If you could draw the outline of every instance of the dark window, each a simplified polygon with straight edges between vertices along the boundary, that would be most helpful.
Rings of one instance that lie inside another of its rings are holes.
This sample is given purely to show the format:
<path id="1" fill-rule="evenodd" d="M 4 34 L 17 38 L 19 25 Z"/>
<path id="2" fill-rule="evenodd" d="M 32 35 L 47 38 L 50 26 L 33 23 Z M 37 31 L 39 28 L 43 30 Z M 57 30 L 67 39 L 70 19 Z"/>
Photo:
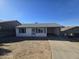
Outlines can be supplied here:
<path id="1" fill-rule="evenodd" d="M 36 28 L 36 33 L 43 33 L 43 29 L 39 28 Z"/>
<path id="2" fill-rule="evenodd" d="M 34 28 L 32 28 L 32 32 L 36 32 L 36 29 Z"/>
<path id="3" fill-rule="evenodd" d="M 32 28 L 32 33 L 46 33 L 46 28 Z"/>
<path id="4" fill-rule="evenodd" d="M 26 28 L 19 28 L 19 33 L 26 33 Z"/>

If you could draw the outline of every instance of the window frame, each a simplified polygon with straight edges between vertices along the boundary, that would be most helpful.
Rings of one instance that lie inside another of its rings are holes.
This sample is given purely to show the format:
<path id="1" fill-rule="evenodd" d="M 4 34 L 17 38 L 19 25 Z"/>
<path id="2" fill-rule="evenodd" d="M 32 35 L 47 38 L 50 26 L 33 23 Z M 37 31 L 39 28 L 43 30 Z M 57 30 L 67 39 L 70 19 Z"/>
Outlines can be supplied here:
<path id="1" fill-rule="evenodd" d="M 19 31 L 17 32 L 22 33 L 26 33 L 26 28 L 18 28 Z"/>
<path id="2" fill-rule="evenodd" d="M 46 33 L 46 28 L 36 28 L 36 33 Z"/>

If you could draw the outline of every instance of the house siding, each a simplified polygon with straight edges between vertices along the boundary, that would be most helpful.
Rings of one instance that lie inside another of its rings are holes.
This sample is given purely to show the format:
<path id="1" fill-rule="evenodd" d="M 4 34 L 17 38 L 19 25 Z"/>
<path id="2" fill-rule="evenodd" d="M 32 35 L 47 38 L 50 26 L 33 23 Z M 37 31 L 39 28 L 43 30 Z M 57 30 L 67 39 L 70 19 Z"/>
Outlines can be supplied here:
<path id="1" fill-rule="evenodd" d="M 19 37 L 27 37 L 31 36 L 36 37 L 45 37 L 49 35 L 47 34 L 55 34 L 53 35 L 52 36 L 56 35 L 55 36 L 61 35 L 60 34 L 60 27 L 46 27 L 48 28 L 44 27 L 46 29 L 46 33 L 35 33 L 33 36 L 32 32 L 32 28 L 28 27 L 28 29 L 26 26 L 26 33 L 19 33 L 19 29 L 20 28 L 16 27 L 16 36 Z M 40 28 L 39 26 L 38 28 Z M 22 26 L 22 28 L 23 28 L 23 27 Z"/>
<path id="2" fill-rule="evenodd" d="M 20 36 L 24 37 L 27 36 L 31 36 L 31 28 L 26 28 L 26 33 L 19 33 L 19 28 L 16 28 L 16 36 Z"/>
<path id="3" fill-rule="evenodd" d="M 22 24 L 17 21 L 6 21 L 4 22 L 0 22 L 0 35 L 1 33 L 0 37 L 13 36 L 17 35 L 16 34 L 16 26 L 20 25 Z"/>
<path id="4" fill-rule="evenodd" d="M 35 33 L 35 35 L 32 34 L 32 28 L 26 28 L 26 33 L 19 33 L 19 28 L 16 28 L 16 36 L 19 37 L 31 37 L 29 36 L 36 37 L 46 37 L 47 35 L 47 33 Z"/>

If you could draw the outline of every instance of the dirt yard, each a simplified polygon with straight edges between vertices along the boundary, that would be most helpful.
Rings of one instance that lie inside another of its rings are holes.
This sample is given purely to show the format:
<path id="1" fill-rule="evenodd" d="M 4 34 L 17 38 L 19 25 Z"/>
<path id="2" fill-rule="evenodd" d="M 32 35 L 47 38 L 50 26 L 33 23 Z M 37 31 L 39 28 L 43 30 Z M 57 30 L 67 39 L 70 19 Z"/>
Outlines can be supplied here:
<path id="1" fill-rule="evenodd" d="M 52 55 L 51 57 L 51 52 L 50 48 L 49 43 L 48 41 L 42 41 L 44 40 L 40 41 L 41 40 L 37 41 L 39 40 L 34 41 L 36 40 L 32 41 L 34 40 L 28 41 L 27 40 L 25 41 L 13 43 L 4 44 L 4 46 L 2 46 L 2 48 L 11 50 L 13 52 L 6 54 L 8 55 L 0 56 L 0 59 L 51 59 Z"/>
<path id="2" fill-rule="evenodd" d="M 4 49 L 1 51 L 3 52 L 0 52 L 1 53 L 5 53 L 1 55 L 0 54 L 0 59 L 79 59 L 79 42 L 75 42 L 63 41 L 47 40 L 28 40 L 24 41 L 11 43 L 7 43 L 0 46 L 0 48 Z"/>

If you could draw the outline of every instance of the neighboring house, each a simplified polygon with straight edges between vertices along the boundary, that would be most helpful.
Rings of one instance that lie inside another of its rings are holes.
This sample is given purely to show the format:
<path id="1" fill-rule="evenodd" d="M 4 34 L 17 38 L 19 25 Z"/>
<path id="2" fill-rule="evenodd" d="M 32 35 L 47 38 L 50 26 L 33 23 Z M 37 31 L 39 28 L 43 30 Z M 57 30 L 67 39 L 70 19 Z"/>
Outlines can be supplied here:
<path id="1" fill-rule="evenodd" d="M 20 25 L 16 27 L 16 36 L 23 37 L 41 37 L 52 36 L 56 36 L 60 35 L 60 29 L 61 25 L 54 23 L 36 23 L 34 24 L 26 24 Z"/>
<path id="2" fill-rule="evenodd" d="M 9 21 L 0 21 L 0 37 L 2 37 L 14 35 L 16 34 L 16 26 L 21 25 L 21 23 L 16 20 L 13 20 Z"/>
<path id="3" fill-rule="evenodd" d="M 64 36 L 68 36 L 75 37 L 79 37 L 79 26 L 70 26 L 62 28 L 61 29 L 61 35 Z"/>

